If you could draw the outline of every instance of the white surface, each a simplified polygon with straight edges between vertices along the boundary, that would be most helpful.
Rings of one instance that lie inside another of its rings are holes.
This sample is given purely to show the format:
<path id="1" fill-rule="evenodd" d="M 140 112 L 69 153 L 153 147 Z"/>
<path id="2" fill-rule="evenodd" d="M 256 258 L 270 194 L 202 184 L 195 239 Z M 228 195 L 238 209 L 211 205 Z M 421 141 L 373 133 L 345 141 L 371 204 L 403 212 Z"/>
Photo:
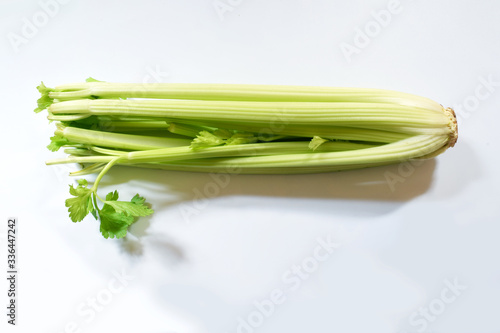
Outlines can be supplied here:
<path id="1" fill-rule="evenodd" d="M 106 240 L 99 234 L 97 222 L 90 218 L 76 225 L 69 221 L 64 204 L 68 189 L 70 167 L 45 167 L 44 160 L 57 156 L 44 149 L 53 130 L 43 115 L 32 113 L 38 94 L 35 88 L 42 79 L 48 86 L 80 81 L 89 76 L 108 81 L 155 82 L 152 71 L 162 72 L 157 78 L 163 82 L 220 82 L 374 87 L 393 89 L 427 96 L 449 107 L 471 102 L 476 90 L 486 95 L 480 79 L 490 77 L 500 83 L 499 1 L 402 1 L 398 13 L 348 63 L 339 46 L 344 42 L 352 44 L 358 29 L 374 23 L 370 12 L 388 8 L 390 1 L 221 0 L 234 8 L 220 19 L 211 0 L 173 1 L 68 1 L 16 51 L 8 39 L 11 33 L 22 35 L 23 26 L 43 10 L 38 1 L 3 0 L 0 5 L 2 120 L 1 210 L 2 228 L 0 271 L 6 272 L 5 220 L 9 216 L 19 217 L 19 260 L 20 268 L 18 326 L 12 329 L 1 316 L 1 332 L 238 332 L 239 318 L 257 321 L 259 328 L 239 328 L 239 332 L 500 332 L 499 201 L 499 121 L 500 89 L 498 85 L 474 107 L 460 113 L 458 145 L 444 154 L 409 171 L 396 166 L 333 174 L 298 176 L 231 176 L 229 184 L 201 201 L 196 194 L 215 182 L 208 175 L 115 168 L 102 181 L 101 193 L 117 188 L 124 199 L 138 192 L 146 197 L 157 213 L 133 226 L 129 240 Z M 254 302 L 267 303 L 272 299 L 280 300 L 273 312 L 260 323 Z M 317 250 L 318 240 L 330 236 L 340 244 L 331 254 Z M 402 173 L 404 181 L 391 190 L 385 178 L 386 172 Z M 291 273 L 293 265 L 310 265 L 311 275 L 305 280 Z M 85 303 L 95 296 L 108 303 L 93 315 Z M 425 324 L 416 311 L 431 306 L 439 314 Z M 134 277 L 122 287 L 112 279 L 121 270 Z M 0 279 L 0 304 L 6 305 L 6 280 Z M 456 280 L 467 289 L 452 291 L 448 285 Z M 182 212 L 189 208 L 197 213 L 186 219 Z M 283 296 L 276 289 L 288 291 Z"/>

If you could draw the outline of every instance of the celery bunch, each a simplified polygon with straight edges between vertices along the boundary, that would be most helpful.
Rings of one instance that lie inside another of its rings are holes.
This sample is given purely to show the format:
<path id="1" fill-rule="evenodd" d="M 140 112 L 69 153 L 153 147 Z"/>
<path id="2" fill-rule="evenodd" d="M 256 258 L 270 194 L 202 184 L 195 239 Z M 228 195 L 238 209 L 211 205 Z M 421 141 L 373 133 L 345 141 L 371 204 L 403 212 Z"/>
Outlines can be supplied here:
<path id="1" fill-rule="evenodd" d="M 47 108 L 49 120 L 56 121 L 57 128 L 48 148 L 54 152 L 63 147 L 69 157 L 47 161 L 48 165 L 66 163 L 80 163 L 84 167 L 70 175 L 99 174 L 91 188 L 85 180 L 80 180 L 77 187 L 70 186 L 71 198 L 65 201 L 72 221 L 79 222 L 90 213 L 100 221 L 100 231 L 105 238 L 124 237 L 128 227 L 136 217 L 150 215 L 154 211 L 146 206 L 144 198 L 137 195 L 130 201 L 118 201 L 118 192 L 111 192 L 103 199 L 97 195 L 97 186 L 104 175 L 113 165 L 123 165 L 172 170 L 253 174 L 284 174 L 325 172 L 378 166 L 418 158 L 431 158 L 443 152 L 457 142 L 457 122 L 453 110 L 423 97 L 393 91 L 374 89 L 252 85 L 198 84 L 136 84 L 110 83 L 89 79 L 84 83 L 68 84 L 49 89 L 42 84 L 38 88 L 42 96 L 38 101 L 37 113 Z"/>

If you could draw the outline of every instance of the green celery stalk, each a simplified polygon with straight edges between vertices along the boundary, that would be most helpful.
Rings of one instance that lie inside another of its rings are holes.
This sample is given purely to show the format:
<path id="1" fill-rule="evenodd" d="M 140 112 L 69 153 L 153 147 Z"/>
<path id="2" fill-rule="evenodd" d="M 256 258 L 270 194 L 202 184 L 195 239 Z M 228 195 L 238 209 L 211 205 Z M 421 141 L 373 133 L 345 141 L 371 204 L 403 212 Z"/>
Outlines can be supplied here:
<path id="1" fill-rule="evenodd" d="M 354 100 L 360 102 L 387 103 L 411 106 L 420 106 L 424 105 L 439 112 L 441 108 L 439 104 L 429 99 L 419 96 L 395 91 L 379 89 L 323 87 L 295 86 L 263 85 L 229 84 L 196 84 L 162 83 L 142 84 L 126 83 L 88 82 L 87 83 L 69 84 L 58 86 L 49 93 L 49 97 L 63 101 L 65 100 L 84 99 L 94 97 L 107 99 L 114 98 L 139 98 L 172 99 L 234 101 L 259 101 L 282 102 L 350 102 Z"/>
<path id="2" fill-rule="evenodd" d="M 100 230 L 104 237 L 124 237 L 134 218 L 153 213 L 142 197 L 136 195 L 129 201 L 118 201 L 118 192 L 110 192 L 104 199 L 97 195 L 98 184 L 107 172 L 115 165 L 197 172 L 218 172 L 238 174 L 288 174 L 338 171 L 378 166 L 411 160 L 431 158 L 454 146 L 458 136 L 456 117 L 453 110 L 426 98 L 410 94 L 378 89 L 252 85 L 204 84 L 135 84 L 102 82 L 91 79 L 86 83 L 68 84 L 49 89 L 42 84 L 38 88 L 42 95 L 34 112 L 48 109 L 48 119 L 59 123 L 48 147 L 53 152 L 64 146 L 68 157 L 50 160 L 46 164 L 79 163 L 85 167 L 71 175 L 99 174 L 90 189 L 86 180 L 80 180 L 77 187 L 70 186 L 71 198 L 65 202 L 73 222 L 79 222 L 89 213 L 100 220 Z"/>

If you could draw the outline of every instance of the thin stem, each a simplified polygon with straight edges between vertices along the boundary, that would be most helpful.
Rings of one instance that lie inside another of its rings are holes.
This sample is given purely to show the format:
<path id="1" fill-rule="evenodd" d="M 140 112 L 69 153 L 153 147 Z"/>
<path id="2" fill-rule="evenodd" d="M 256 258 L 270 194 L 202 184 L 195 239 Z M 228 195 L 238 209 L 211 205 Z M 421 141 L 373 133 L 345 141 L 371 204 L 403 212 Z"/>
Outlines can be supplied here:
<path id="1" fill-rule="evenodd" d="M 180 160 L 201 159 L 207 159 L 224 157 L 245 156 L 261 156 L 293 154 L 310 154 L 324 152 L 356 150 L 374 147 L 375 145 L 353 143 L 347 142 L 327 142 L 320 146 L 313 152 L 309 147 L 309 141 L 303 141 L 301 142 L 273 142 L 249 144 L 209 147 L 193 151 L 190 147 L 184 147 L 170 148 L 128 153 L 126 156 L 126 163 L 164 162 Z"/>
<path id="2" fill-rule="evenodd" d="M 100 213 L 101 209 L 99 207 L 97 203 L 97 198 L 96 200 L 97 194 L 95 191 L 92 194 L 92 198 L 94 206 L 97 211 L 98 215 L 100 215 Z"/>
<path id="3" fill-rule="evenodd" d="M 95 173 L 100 171 L 106 164 L 107 163 L 95 163 L 91 165 L 80 170 L 73 172 L 70 173 L 71 176 L 80 176 Z"/>
<path id="4" fill-rule="evenodd" d="M 45 162 L 47 166 L 48 165 L 64 164 L 73 163 L 107 163 L 109 162 L 114 158 L 110 156 L 105 156 L 100 155 L 96 156 L 85 156 L 71 157 L 55 159 L 48 160 Z"/>
<path id="5" fill-rule="evenodd" d="M 374 147 L 378 145 L 347 142 L 327 142 L 318 147 L 314 152 L 310 149 L 308 141 L 299 141 L 295 142 L 268 142 L 248 144 L 209 147 L 197 150 L 194 150 L 189 147 L 176 147 L 130 152 L 129 153 L 105 149 L 97 147 L 90 147 L 94 151 L 111 155 L 107 156 L 98 155 L 94 156 L 81 156 L 50 160 L 45 163 L 49 165 L 69 163 L 109 163 L 118 157 L 123 164 L 146 163 L 155 163 L 181 160 L 217 158 L 225 157 L 246 156 L 263 156 L 293 154 L 310 154 L 322 152 L 328 152 L 356 150 Z"/>
<path id="6" fill-rule="evenodd" d="M 112 166 L 116 164 L 120 159 L 120 157 L 116 157 L 109 161 L 108 163 L 101 171 L 98 175 L 92 187 L 92 191 L 95 193 L 96 193 L 98 185 L 102 178 Z M 103 201 L 102 199 L 98 197 L 101 201 Z"/>

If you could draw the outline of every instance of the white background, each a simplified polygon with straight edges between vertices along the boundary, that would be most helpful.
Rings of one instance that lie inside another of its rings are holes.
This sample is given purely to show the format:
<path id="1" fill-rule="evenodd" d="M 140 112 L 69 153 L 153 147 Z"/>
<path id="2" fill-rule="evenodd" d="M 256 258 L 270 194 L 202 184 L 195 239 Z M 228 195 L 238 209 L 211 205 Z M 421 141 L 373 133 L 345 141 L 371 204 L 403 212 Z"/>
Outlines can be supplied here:
<path id="1" fill-rule="evenodd" d="M 2 0 L 0 5 L 1 131 L 1 277 L 6 270 L 6 219 L 12 215 L 19 218 L 19 268 L 18 327 L 6 325 L 7 286 L 5 277 L 0 284 L 1 332 L 246 332 L 500 332 L 500 292 L 499 159 L 500 51 L 499 1 L 401 1 L 395 12 L 380 25 L 371 13 L 391 8 L 390 1 L 290 0 L 220 0 L 232 9 L 219 15 L 212 0 L 170 1 L 166 0 L 64 1 L 26 1 Z M 46 120 L 46 113 L 33 114 L 38 94 L 35 88 L 42 79 L 48 86 L 81 81 L 90 75 L 100 80 L 123 82 L 190 82 L 288 84 L 386 88 L 427 96 L 447 106 L 455 106 L 459 116 L 459 140 L 455 148 L 419 166 L 394 166 L 330 174 L 287 176 L 230 176 L 228 186 L 219 186 L 209 175 L 132 169 L 116 167 L 104 177 L 100 194 L 117 188 L 125 200 L 138 192 L 152 204 L 156 214 L 133 225 L 127 240 L 105 240 L 98 231 L 98 223 L 91 217 L 76 225 L 69 220 L 64 203 L 74 166 L 46 167 L 43 161 L 61 155 L 44 149 L 55 127 Z M 320 239 L 327 242 L 329 236 L 338 246 L 320 262 L 314 255 Z M 280 304 L 269 305 L 272 291 L 286 290 Z M 304 264 L 311 273 L 300 277 L 291 270 Z M 348 58 L 341 49 L 349 43 L 358 50 Z M 121 284 L 114 276 L 124 272 L 129 280 Z M 391 188 L 386 175 L 400 175 Z M 358 30 L 372 29 L 366 42 Z"/>

